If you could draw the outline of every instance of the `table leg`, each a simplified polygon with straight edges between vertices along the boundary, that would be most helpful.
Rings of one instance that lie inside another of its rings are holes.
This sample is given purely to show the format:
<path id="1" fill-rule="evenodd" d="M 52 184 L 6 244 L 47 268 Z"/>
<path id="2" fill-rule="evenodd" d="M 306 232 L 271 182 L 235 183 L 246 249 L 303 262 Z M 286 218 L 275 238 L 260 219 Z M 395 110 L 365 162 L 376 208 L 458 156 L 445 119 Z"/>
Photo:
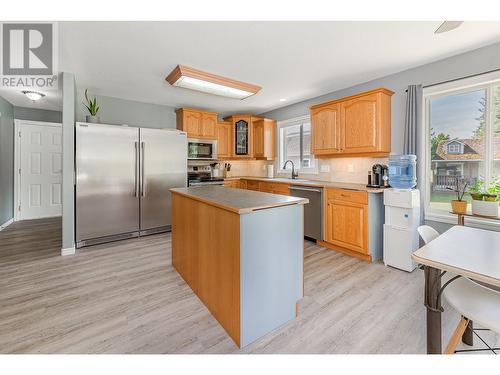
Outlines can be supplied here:
<path id="1" fill-rule="evenodd" d="M 473 322 L 474 321 L 470 320 L 465 331 L 462 336 L 462 342 L 470 346 L 473 346 Z"/>
<path id="2" fill-rule="evenodd" d="M 441 271 L 435 268 L 428 266 L 424 266 L 425 282 L 425 295 L 424 299 L 427 310 L 427 354 L 442 354 L 442 338 L 441 315 L 441 301 L 439 297 L 439 293 L 441 286 L 441 278 L 440 280 Z"/>

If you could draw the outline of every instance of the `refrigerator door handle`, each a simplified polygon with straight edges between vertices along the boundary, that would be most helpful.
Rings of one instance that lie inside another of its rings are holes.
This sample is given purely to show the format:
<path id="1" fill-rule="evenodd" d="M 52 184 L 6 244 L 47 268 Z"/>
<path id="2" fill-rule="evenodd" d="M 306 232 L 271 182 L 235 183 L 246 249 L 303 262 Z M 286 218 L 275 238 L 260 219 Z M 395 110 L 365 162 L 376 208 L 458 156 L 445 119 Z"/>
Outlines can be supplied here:
<path id="1" fill-rule="evenodd" d="M 141 142 L 142 155 L 141 156 L 141 196 L 144 197 L 146 196 L 145 191 L 145 175 L 144 171 L 145 161 L 145 142 Z"/>
<path id="2" fill-rule="evenodd" d="M 134 196 L 137 197 L 139 196 L 139 183 L 138 179 L 139 167 L 139 146 L 137 140 L 135 143 L 134 141 L 135 153 L 135 161 L 134 166 L 135 164 L 134 183 Z"/>

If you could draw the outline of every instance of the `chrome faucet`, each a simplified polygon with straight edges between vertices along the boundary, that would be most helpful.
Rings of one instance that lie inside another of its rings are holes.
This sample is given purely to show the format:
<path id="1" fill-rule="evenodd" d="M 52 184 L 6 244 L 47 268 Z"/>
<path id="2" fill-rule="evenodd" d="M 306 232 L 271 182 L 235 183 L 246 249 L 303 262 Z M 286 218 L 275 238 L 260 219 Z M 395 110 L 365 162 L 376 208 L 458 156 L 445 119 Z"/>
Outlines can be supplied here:
<path id="1" fill-rule="evenodd" d="M 284 163 L 283 168 L 284 169 L 286 169 L 287 164 L 290 162 L 292 164 L 292 168 L 291 177 L 292 179 L 296 179 L 298 176 L 298 172 L 295 172 L 294 164 L 292 160 L 288 160 Z"/>

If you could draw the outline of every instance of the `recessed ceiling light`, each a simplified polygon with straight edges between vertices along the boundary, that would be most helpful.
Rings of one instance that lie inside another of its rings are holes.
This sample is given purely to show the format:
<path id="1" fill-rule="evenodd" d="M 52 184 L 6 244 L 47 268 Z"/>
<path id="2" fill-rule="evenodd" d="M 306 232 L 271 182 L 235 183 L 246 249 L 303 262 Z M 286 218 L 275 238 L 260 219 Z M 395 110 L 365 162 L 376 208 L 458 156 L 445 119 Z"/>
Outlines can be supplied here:
<path id="1" fill-rule="evenodd" d="M 195 90 L 211 94 L 238 99 L 244 99 L 255 94 L 262 89 L 261 87 L 256 85 L 250 84 L 224 77 L 202 71 L 182 65 L 178 65 L 166 78 L 167 82 L 174 86 Z"/>
<path id="2" fill-rule="evenodd" d="M 282 98 L 278 100 L 281 102 L 285 102 L 288 100 L 286 98 Z"/>
<path id="3" fill-rule="evenodd" d="M 39 92 L 31 91 L 22 91 L 22 93 L 26 95 L 28 98 L 34 102 L 37 101 L 45 96 L 45 94 Z"/>

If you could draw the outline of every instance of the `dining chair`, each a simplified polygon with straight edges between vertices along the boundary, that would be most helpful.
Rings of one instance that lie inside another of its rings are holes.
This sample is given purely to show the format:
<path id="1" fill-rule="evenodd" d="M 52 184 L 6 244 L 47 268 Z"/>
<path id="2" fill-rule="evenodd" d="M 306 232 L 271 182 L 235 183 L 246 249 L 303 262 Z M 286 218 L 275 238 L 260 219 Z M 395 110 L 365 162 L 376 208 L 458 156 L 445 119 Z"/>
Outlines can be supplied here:
<path id="1" fill-rule="evenodd" d="M 435 229 L 430 226 L 426 225 L 422 225 L 417 228 L 417 230 L 420 236 L 426 245 L 428 243 L 439 236 L 439 234 Z"/>
<path id="2" fill-rule="evenodd" d="M 476 333 L 477 329 L 472 328 L 472 322 L 476 322 L 486 329 L 494 332 L 500 335 L 500 290 L 494 287 L 490 288 L 487 284 L 452 274 L 448 272 L 442 276 L 441 280 L 443 285 L 442 294 L 447 303 L 462 316 L 450 339 L 444 353 L 449 354 L 460 352 L 483 351 L 489 350 L 496 354 L 500 349 L 491 347 Z M 467 329 L 469 329 L 470 340 L 465 340 L 472 343 L 472 335 L 475 334 L 488 347 L 485 349 L 475 349 L 455 350 L 460 340 L 464 341 L 463 336 Z M 438 237 L 439 233 L 433 228 L 427 225 L 423 225 L 417 228 L 418 233 L 426 244 Z"/>

